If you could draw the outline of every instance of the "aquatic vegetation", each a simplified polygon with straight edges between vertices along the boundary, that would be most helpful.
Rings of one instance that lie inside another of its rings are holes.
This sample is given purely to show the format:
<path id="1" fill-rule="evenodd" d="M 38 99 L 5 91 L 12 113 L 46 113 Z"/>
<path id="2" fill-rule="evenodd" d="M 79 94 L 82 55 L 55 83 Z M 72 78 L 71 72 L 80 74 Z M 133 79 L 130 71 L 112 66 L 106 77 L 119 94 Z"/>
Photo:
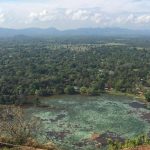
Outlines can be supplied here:
<path id="1" fill-rule="evenodd" d="M 31 114 L 42 119 L 44 126 L 44 134 L 47 138 L 51 140 L 65 150 L 70 150 L 68 149 L 77 150 L 92 150 L 99 146 L 100 142 L 105 148 L 108 139 L 111 138 L 115 140 L 122 141 L 126 139 L 135 137 L 141 134 L 145 134 L 149 133 L 150 129 L 150 118 L 146 116 L 150 111 L 141 103 L 128 97 L 118 96 L 101 95 L 101 96 L 92 97 L 80 96 L 64 96 L 48 98 L 42 101 L 42 103 L 51 106 L 57 106 L 57 110 L 56 107 L 51 108 L 29 108 L 28 111 L 33 113 Z M 95 140 L 92 140 L 93 133 L 99 135 Z"/>

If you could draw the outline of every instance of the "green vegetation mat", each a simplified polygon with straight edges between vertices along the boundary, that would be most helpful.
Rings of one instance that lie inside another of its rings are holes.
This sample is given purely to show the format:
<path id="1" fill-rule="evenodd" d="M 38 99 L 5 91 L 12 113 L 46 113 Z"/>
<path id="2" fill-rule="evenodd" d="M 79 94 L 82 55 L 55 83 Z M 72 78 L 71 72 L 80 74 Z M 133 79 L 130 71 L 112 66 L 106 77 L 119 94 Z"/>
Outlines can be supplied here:
<path id="1" fill-rule="evenodd" d="M 46 140 L 50 139 L 51 140 L 62 148 L 66 150 L 80 150 L 78 149 L 85 150 L 91 150 L 96 149 L 96 145 L 99 143 L 102 143 L 102 146 L 106 147 L 107 138 L 111 138 L 115 140 L 117 139 L 121 141 L 127 138 L 132 138 L 137 136 L 141 134 L 149 133 L 150 129 L 150 112 L 148 109 L 146 109 L 144 104 L 128 97 L 122 96 L 102 95 L 97 97 L 79 96 L 59 96 L 50 98 L 42 99 L 41 102 L 46 105 L 50 107 L 39 108 L 33 107 L 35 108 L 28 108 L 27 112 L 37 117 L 41 118 L 44 125 L 43 129 L 44 133 L 40 138 L 46 136 Z M 93 139 L 93 135 L 99 134 L 100 135 Z"/>

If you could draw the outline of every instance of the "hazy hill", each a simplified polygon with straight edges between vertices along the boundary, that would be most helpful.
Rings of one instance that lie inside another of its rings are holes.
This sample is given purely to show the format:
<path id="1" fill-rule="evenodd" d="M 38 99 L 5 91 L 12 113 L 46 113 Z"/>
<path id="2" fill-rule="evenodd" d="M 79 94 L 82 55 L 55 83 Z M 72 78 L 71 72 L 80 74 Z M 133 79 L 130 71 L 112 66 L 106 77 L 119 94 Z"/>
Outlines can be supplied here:
<path id="1" fill-rule="evenodd" d="M 42 29 L 40 28 L 34 28 L 18 29 L 14 29 L 0 28 L 0 37 L 9 37 L 21 35 L 30 36 L 75 36 L 73 35 L 78 36 L 97 36 L 150 36 L 150 30 L 133 30 L 129 29 L 115 28 L 83 28 L 68 30 L 63 30 L 63 31 L 53 28 Z"/>

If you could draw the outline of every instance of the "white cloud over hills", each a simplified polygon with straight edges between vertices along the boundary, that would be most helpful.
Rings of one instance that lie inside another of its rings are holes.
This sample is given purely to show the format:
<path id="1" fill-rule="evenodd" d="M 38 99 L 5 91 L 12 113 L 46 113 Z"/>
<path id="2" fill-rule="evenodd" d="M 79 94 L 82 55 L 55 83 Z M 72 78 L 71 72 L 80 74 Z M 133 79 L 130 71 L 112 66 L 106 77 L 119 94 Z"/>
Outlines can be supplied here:
<path id="1" fill-rule="evenodd" d="M 121 1 L 115 0 L 77 0 L 73 1 L 69 0 L 24 0 L 21 1 L 17 0 L 2 0 L 0 3 L 0 27 L 18 28 L 35 27 L 39 27 L 43 28 L 48 27 L 55 27 L 61 29 L 73 28 L 86 27 L 116 27 L 137 28 L 150 28 L 150 0 L 119 0 Z"/>

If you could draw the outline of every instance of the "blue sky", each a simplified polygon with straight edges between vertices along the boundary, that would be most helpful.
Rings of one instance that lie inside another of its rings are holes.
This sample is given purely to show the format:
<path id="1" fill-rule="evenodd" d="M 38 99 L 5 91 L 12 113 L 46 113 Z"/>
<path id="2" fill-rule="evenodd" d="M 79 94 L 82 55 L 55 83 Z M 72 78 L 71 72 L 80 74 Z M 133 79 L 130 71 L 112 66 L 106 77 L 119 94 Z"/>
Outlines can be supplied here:
<path id="1" fill-rule="evenodd" d="M 85 27 L 119 27 L 123 28 L 142 29 L 150 29 L 150 0 L 0 0 L 0 27 L 13 28 L 19 28 L 38 27 L 42 28 L 55 27 L 59 29 L 65 29 Z"/>

